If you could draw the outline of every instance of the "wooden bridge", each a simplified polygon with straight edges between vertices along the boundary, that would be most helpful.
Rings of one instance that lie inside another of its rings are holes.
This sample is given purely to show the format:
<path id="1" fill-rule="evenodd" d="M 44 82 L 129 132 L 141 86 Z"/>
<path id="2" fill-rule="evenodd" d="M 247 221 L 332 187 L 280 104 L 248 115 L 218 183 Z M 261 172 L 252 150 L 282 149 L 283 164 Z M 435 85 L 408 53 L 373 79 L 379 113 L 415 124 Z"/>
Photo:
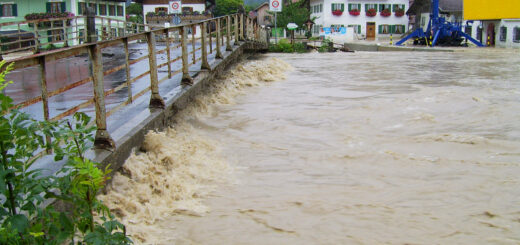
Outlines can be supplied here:
<path id="1" fill-rule="evenodd" d="M 38 119 L 53 121 L 69 117 L 78 111 L 95 114 L 97 130 L 94 145 L 96 149 L 109 150 L 103 152 L 115 155 L 106 160 L 106 153 L 102 159 L 94 155 L 97 161 L 121 162 L 129 153 L 134 144 L 144 137 L 145 129 L 151 129 L 149 124 L 143 124 L 140 130 L 127 130 L 114 141 L 111 134 L 125 127 L 125 122 L 133 120 L 144 120 L 156 127 L 163 119 L 155 121 L 149 117 L 154 114 L 170 117 L 186 104 L 185 96 L 190 96 L 215 77 L 247 50 L 267 49 L 268 33 L 266 29 L 260 27 L 244 14 L 235 14 L 206 20 L 196 23 L 157 29 L 115 38 L 110 40 L 84 44 L 44 53 L 35 54 L 9 61 L 14 64 L 14 69 L 7 79 L 14 81 L 13 90 L 6 90 L 7 95 L 13 94 L 17 108 L 28 112 Z M 107 87 L 106 79 L 116 73 L 124 73 L 122 81 L 112 81 Z M 33 96 L 16 96 L 16 91 L 20 91 L 22 86 L 33 91 Z M 69 64 L 77 62 L 81 64 L 73 70 L 61 69 L 59 64 Z M 188 30 L 201 27 L 201 36 L 197 38 L 193 31 L 189 37 Z M 104 54 L 115 51 L 121 52 L 121 58 L 112 58 Z M 23 86 L 20 81 L 25 77 L 29 77 Z M 208 26 L 216 26 L 212 31 Z M 136 133 L 142 135 L 133 137 Z M 107 104 L 106 97 L 110 100 Z M 147 103 L 142 101 L 149 99 Z"/>

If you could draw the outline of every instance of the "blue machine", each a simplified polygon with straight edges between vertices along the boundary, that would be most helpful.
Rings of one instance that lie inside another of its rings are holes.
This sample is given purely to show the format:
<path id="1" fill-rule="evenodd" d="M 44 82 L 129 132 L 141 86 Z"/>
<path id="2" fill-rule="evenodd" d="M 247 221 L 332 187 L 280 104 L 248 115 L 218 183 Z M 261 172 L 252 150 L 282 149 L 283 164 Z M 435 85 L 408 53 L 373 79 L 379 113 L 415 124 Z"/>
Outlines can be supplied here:
<path id="1" fill-rule="evenodd" d="M 399 46 L 409 39 L 414 37 L 414 44 L 418 44 L 429 45 L 433 47 L 437 45 L 444 46 L 461 46 L 461 43 L 465 38 L 480 47 L 484 47 L 484 45 L 470 36 L 463 32 L 461 24 L 448 22 L 443 17 L 439 17 L 439 0 L 432 0 L 430 19 L 426 32 L 425 33 L 421 27 L 417 29 L 395 44 Z"/>

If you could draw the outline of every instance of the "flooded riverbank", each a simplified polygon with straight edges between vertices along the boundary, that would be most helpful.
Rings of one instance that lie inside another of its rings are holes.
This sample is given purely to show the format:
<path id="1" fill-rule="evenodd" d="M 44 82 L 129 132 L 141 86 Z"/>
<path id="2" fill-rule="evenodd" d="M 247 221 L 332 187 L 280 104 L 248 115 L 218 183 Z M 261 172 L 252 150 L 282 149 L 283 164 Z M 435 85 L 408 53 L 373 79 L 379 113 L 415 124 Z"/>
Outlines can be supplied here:
<path id="1" fill-rule="evenodd" d="M 290 55 L 264 55 L 260 61 L 250 61 L 256 67 L 232 73 L 228 78 L 236 82 L 247 80 L 249 85 L 257 84 L 243 76 L 246 70 L 262 74 L 277 67 L 285 69 L 286 80 L 278 74 L 270 78 L 275 82 L 253 86 L 230 86 L 226 93 L 199 99 L 199 106 L 188 112 L 181 124 L 181 137 L 147 148 L 157 159 L 136 155 L 133 159 L 140 167 L 129 167 L 128 184 L 121 185 L 114 179 L 115 189 L 107 197 L 127 196 L 129 202 L 109 201 L 109 206 L 123 213 L 123 220 L 138 243 L 155 244 L 498 244 L 518 244 L 520 240 L 520 103 L 520 56 L 516 53 L 498 52 L 482 50 L 482 52 L 428 53 L 396 52 L 374 53 L 370 52 Z M 164 159 L 179 161 L 188 168 L 206 164 L 214 179 L 198 178 L 199 172 L 191 172 L 194 183 L 207 183 L 208 188 L 179 199 L 163 192 L 153 193 L 154 180 L 164 177 L 184 181 Z M 140 183 L 140 174 L 133 174 L 146 164 L 162 165 L 170 171 L 144 171 L 153 181 Z M 274 67 L 264 63 L 272 57 L 277 57 L 295 68 L 291 70 L 279 63 Z M 195 201 L 198 208 L 180 207 L 181 203 Z M 177 156 L 197 157 L 200 152 L 204 156 L 200 162 Z M 132 206 L 148 206 L 149 214 Z M 185 138 L 192 146 L 179 148 Z M 170 153 L 183 149 L 183 153 Z M 128 189 L 123 193 L 119 187 Z"/>

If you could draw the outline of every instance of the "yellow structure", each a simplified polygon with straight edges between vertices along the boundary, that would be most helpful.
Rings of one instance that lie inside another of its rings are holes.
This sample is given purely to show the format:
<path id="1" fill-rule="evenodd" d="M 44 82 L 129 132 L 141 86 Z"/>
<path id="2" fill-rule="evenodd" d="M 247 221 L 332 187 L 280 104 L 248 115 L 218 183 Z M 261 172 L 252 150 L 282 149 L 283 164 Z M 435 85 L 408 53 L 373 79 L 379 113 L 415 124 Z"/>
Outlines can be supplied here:
<path id="1" fill-rule="evenodd" d="M 463 0 L 464 20 L 487 20 L 510 19 L 520 19 L 520 0 Z"/>

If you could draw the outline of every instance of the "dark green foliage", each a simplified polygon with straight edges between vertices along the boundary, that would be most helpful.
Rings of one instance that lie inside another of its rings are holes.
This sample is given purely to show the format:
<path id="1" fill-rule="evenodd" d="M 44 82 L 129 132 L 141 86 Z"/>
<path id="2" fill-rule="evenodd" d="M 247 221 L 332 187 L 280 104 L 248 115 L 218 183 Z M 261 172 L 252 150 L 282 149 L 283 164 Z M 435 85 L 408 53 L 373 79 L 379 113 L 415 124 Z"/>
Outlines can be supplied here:
<path id="1" fill-rule="evenodd" d="M 331 50 L 331 46 L 332 40 L 327 38 L 322 41 L 321 46 L 318 50 L 320 52 L 329 52 L 333 50 Z"/>
<path id="2" fill-rule="evenodd" d="M 282 8 L 282 12 L 277 13 L 277 26 L 280 27 L 286 28 L 287 24 L 294 23 L 298 25 L 298 27 L 304 27 L 304 23 L 306 22 L 310 15 L 310 11 L 307 9 L 305 0 L 301 0 L 295 3 L 290 2 L 290 3 L 286 5 L 284 4 Z M 274 12 L 269 12 L 270 15 L 274 16 Z"/>
<path id="3" fill-rule="evenodd" d="M 275 52 L 292 53 L 294 52 L 303 53 L 307 52 L 307 48 L 306 50 L 304 43 L 297 43 L 291 44 L 288 39 L 282 39 L 277 43 L 279 44 L 270 44 L 269 47 L 269 52 Z"/>

